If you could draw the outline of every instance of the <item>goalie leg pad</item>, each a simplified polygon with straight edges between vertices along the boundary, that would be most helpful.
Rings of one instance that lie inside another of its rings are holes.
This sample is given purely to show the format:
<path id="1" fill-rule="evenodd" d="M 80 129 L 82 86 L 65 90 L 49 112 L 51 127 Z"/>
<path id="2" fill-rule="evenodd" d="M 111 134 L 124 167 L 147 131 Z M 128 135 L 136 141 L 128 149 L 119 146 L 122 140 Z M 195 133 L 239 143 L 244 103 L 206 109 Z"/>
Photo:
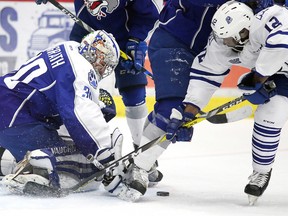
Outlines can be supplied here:
<path id="1" fill-rule="evenodd" d="M 50 187 L 50 181 L 46 178 L 42 176 L 36 174 L 32 174 L 24 175 L 26 174 L 21 174 L 15 177 L 15 175 L 11 174 L 9 174 L 3 178 L 2 183 L 10 192 L 14 194 L 34 196 L 47 197 L 60 197 L 68 195 L 68 193 L 57 188 Z"/>
<path id="2" fill-rule="evenodd" d="M 29 159 L 29 163 L 33 166 L 32 167 L 38 168 L 38 169 L 43 171 L 43 170 L 47 171 L 49 178 L 51 186 L 55 188 L 60 188 L 60 182 L 58 174 L 56 170 L 56 159 L 54 155 L 52 154 L 51 150 L 47 149 L 43 149 L 41 150 L 35 150 L 31 152 L 28 159 Z"/>
<path id="3" fill-rule="evenodd" d="M 10 175 L 6 175 L 2 180 L 2 184 L 12 193 L 17 194 L 30 194 L 30 191 L 32 194 L 32 191 L 27 189 L 26 187 L 28 182 L 34 183 L 39 185 L 43 185 L 44 186 L 49 187 L 49 180 L 39 175 L 33 174 L 26 174 L 28 175 L 21 174 L 17 176 L 16 176 L 13 174 L 8 174 Z M 40 195 L 41 193 L 37 194 Z"/>
<path id="4" fill-rule="evenodd" d="M 0 176 L 6 176 L 4 175 L 12 174 L 14 169 L 16 166 L 16 160 L 14 156 L 6 149 L 2 147 L 0 147 Z"/>

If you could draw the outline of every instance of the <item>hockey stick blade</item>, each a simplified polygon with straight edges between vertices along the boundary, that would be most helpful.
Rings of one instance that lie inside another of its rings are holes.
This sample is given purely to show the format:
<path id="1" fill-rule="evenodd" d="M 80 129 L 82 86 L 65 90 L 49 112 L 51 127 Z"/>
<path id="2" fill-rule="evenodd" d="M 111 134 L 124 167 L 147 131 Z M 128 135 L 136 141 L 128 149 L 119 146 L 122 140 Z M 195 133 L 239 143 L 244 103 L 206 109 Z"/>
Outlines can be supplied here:
<path id="1" fill-rule="evenodd" d="M 223 114 L 219 114 L 211 117 L 206 120 L 210 122 L 210 123 L 217 124 L 229 123 L 234 122 L 247 118 L 252 115 L 253 111 L 252 107 L 248 105 L 240 108 Z"/>

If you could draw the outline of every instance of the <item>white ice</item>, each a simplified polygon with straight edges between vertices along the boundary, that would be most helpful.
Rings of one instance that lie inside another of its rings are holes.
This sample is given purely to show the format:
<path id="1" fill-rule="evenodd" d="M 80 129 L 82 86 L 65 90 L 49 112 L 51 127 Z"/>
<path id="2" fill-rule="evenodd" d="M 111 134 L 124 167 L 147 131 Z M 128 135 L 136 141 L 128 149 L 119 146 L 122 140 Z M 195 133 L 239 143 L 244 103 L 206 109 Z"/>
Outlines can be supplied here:
<path id="1" fill-rule="evenodd" d="M 287 125 L 283 130 L 280 144 L 271 178 L 270 184 L 264 195 L 260 198 L 255 206 L 249 206 L 247 197 L 243 190 L 252 171 L 251 162 L 251 147 L 250 143 L 253 124 L 252 119 L 247 119 L 232 123 L 217 125 L 203 121 L 195 126 L 194 136 L 191 143 L 178 143 L 170 146 L 159 160 L 160 165 L 159 169 L 164 173 L 164 180 L 154 188 L 150 188 L 144 197 L 137 203 L 131 203 L 119 200 L 111 196 L 101 188 L 97 191 L 85 193 L 72 194 L 66 197 L 58 198 L 37 198 L 12 195 L 0 188 L 0 216 L 23 215 L 37 215 L 44 214 L 73 216 L 86 215 L 97 216 L 106 215 L 113 216 L 117 215 L 130 216 L 205 216 L 255 216 L 260 215 L 279 216 L 288 214 L 288 174 L 286 166 L 288 162 L 288 143 Z M 118 126 L 124 135 L 124 154 L 132 151 L 132 144 L 125 118 L 117 118 L 112 120 L 112 125 Z M 157 191 L 169 191 L 171 196 L 165 197 L 155 196 Z"/>

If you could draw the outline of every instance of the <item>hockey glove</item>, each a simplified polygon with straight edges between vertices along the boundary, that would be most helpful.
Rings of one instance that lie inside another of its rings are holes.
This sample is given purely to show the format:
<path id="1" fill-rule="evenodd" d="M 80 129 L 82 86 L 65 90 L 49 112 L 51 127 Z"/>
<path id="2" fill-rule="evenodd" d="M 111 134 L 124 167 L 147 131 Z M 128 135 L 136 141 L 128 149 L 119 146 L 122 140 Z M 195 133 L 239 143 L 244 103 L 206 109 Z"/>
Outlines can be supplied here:
<path id="1" fill-rule="evenodd" d="M 172 141 L 173 144 L 177 141 L 191 141 L 193 134 L 193 132 L 194 128 L 192 127 L 186 128 L 188 127 L 181 127 L 183 124 L 194 119 L 195 116 L 192 113 L 184 112 L 184 105 L 177 107 L 177 109 L 173 108 L 172 111 L 170 118 L 170 121 L 167 126 L 166 133 L 166 139 Z"/>
<path id="2" fill-rule="evenodd" d="M 257 105 L 260 104 L 264 104 L 270 101 L 270 98 L 276 95 L 277 93 L 277 91 L 275 83 L 272 81 L 268 81 L 263 84 L 256 84 L 256 91 L 252 94 L 243 94 L 246 99 L 253 104 Z"/>
<path id="3" fill-rule="evenodd" d="M 134 38 L 130 38 L 127 43 L 126 46 L 126 53 L 134 60 L 122 60 L 121 63 L 122 67 L 124 67 L 129 73 L 134 74 L 138 74 L 142 72 L 146 54 L 147 48 L 147 43 L 143 41 L 139 41 L 138 39 Z"/>
<path id="4" fill-rule="evenodd" d="M 35 0 L 36 4 L 39 5 L 43 3 L 44 4 L 46 4 L 48 0 Z"/>
<path id="5" fill-rule="evenodd" d="M 115 103 L 112 96 L 111 95 L 107 90 L 101 89 L 99 91 L 99 99 L 104 105 L 102 109 L 101 107 L 101 110 L 103 114 L 106 121 L 107 122 L 108 122 L 116 116 L 116 108 Z"/>
<path id="6" fill-rule="evenodd" d="M 270 98 L 276 95 L 277 93 L 276 85 L 275 85 L 274 81 L 270 80 L 265 82 L 266 83 L 254 83 L 253 78 L 255 73 L 251 72 L 243 77 L 239 84 L 237 85 L 239 89 L 243 90 L 252 91 L 254 92 L 250 93 L 244 93 L 243 96 L 251 103 L 256 105 L 260 104 L 264 104 L 268 102 L 269 102 Z"/>

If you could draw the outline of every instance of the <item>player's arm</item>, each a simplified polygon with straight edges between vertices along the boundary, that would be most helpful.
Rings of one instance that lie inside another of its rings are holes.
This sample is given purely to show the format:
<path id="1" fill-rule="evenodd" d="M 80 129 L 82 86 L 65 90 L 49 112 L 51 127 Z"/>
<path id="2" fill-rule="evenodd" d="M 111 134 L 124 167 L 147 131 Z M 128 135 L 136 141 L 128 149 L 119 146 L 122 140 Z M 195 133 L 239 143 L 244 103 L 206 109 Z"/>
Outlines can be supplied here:
<path id="1" fill-rule="evenodd" d="M 190 79 L 186 95 L 182 105 L 178 107 L 173 109 L 170 118 L 170 122 L 168 123 L 167 130 L 166 138 L 172 142 L 179 141 L 190 141 L 192 137 L 193 133 L 193 128 L 185 128 L 181 126 L 189 121 L 191 121 L 197 114 L 209 101 L 213 94 L 221 85 L 225 77 L 229 73 L 229 69 L 232 64 L 228 62 L 231 50 L 219 43 L 217 41 L 210 37 L 206 49 L 202 52 L 194 59 L 190 72 Z"/>

